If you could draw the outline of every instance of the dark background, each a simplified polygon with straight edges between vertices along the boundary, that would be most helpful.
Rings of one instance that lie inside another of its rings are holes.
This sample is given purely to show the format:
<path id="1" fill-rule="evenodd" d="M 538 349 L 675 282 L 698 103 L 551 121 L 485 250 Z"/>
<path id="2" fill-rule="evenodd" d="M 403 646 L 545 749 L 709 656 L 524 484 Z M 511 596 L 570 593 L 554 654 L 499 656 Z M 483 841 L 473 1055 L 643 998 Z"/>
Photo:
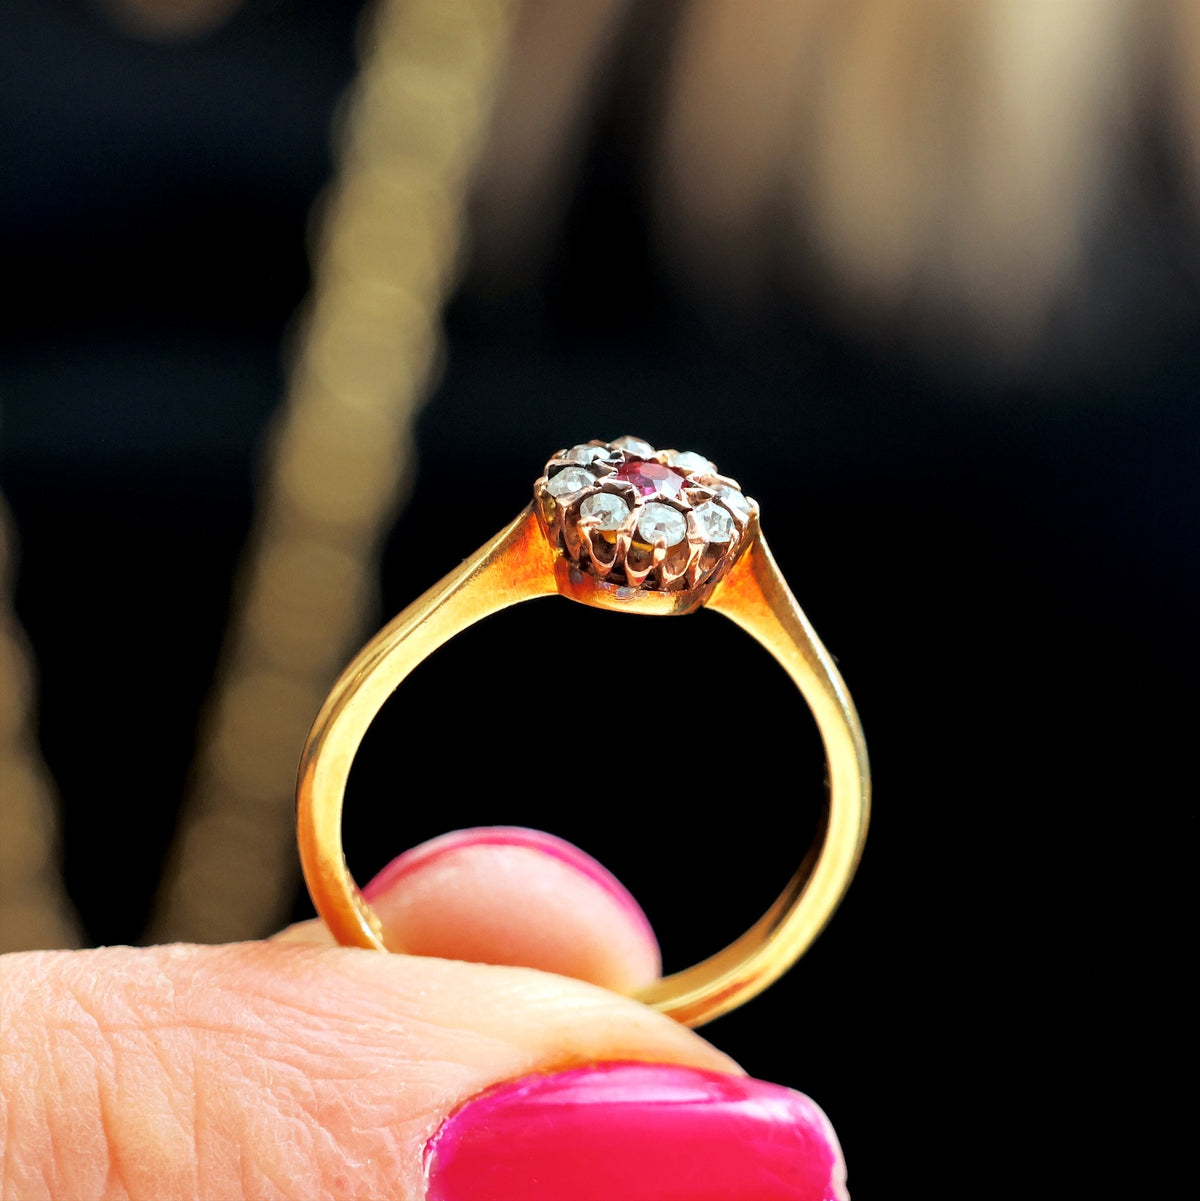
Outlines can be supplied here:
<path id="1" fill-rule="evenodd" d="M 419 423 L 420 475 L 384 559 L 384 610 L 395 612 L 516 514 L 549 453 L 578 441 L 627 433 L 709 455 L 760 501 L 773 552 L 856 697 L 872 753 L 876 807 L 862 870 L 829 930 L 781 984 L 705 1032 L 753 1073 L 809 1091 L 841 1132 L 856 1196 L 884 1195 L 899 1182 L 940 1192 L 957 1156 L 981 1178 L 1024 1180 L 1032 1146 L 1062 1181 L 1157 1159 L 1161 1146 L 1119 1143 L 1125 1109 L 1152 1116 L 1160 1096 L 1141 1069 L 1177 1053 L 1169 1015 L 1195 799 L 1200 423 L 1200 244 L 1149 121 L 1145 164 L 1097 232 L 1087 295 L 1104 297 L 1103 335 L 1001 378 L 970 352 L 934 364 L 902 340 L 854 338 L 801 289 L 740 324 L 696 305 L 656 259 L 644 215 L 644 178 L 619 77 L 598 123 L 550 271 L 518 294 L 464 286 L 449 310 L 447 373 Z M 17 605 L 40 667 L 42 748 L 63 795 L 66 882 L 95 942 L 137 941 L 146 919 L 225 622 L 231 576 L 249 522 L 258 440 L 282 390 L 281 340 L 307 285 L 305 217 L 330 169 L 330 114 L 352 71 L 353 6 L 331 2 L 249 5 L 216 35 L 175 47 L 124 40 L 81 5 L 9 0 L 0 11 L 0 234 L 7 316 L 0 332 L 1 470 L 22 546 Z M 817 813 L 823 757 L 802 702 L 763 653 L 714 615 L 654 624 L 545 600 L 472 629 L 420 669 L 369 735 L 351 787 L 346 848 L 360 879 L 421 838 L 468 824 L 530 823 L 572 839 L 613 868 L 646 906 L 672 969 L 739 934 L 790 873 Z M 537 751 L 537 771 L 511 755 L 514 740 Z M 430 749 L 446 737 L 465 751 L 445 757 Z"/>

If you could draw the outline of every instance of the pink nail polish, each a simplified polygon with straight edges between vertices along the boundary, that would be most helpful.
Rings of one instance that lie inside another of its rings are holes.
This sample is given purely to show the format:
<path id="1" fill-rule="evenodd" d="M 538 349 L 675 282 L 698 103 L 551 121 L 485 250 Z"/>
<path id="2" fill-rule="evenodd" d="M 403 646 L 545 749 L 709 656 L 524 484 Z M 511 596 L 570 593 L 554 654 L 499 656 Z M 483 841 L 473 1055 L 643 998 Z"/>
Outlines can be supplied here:
<path id="1" fill-rule="evenodd" d="M 426 1147 L 427 1201 L 831 1201 L 846 1201 L 845 1169 L 836 1137 L 822 1111 L 809 1099 L 783 1087 L 742 1077 L 665 1064 L 609 1063 L 506 1083 L 471 1100 L 449 1117 Z"/>
<path id="2" fill-rule="evenodd" d="M 474 828 L 450 832 L 423 843 L 403 853 L 382 869 L 361 891 L 368 902 L 392 888 L 405 876 L 465 848 L 479 846 L 512 846 L 538 851 L 567 865 L 587 878 L 617 901 L 643 929 L 647 940 L 657 946 L 655 935 L 643 911 L 622 883 L 596 860 L 569 842 L 539 830 L 520 827 L 499 826 Z"/>

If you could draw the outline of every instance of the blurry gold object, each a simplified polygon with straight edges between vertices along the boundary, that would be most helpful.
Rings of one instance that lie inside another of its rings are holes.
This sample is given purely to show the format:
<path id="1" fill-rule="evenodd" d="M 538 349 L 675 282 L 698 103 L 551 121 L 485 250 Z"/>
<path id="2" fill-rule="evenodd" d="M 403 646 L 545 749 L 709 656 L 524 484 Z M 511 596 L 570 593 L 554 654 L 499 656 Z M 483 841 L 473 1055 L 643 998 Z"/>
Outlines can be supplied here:
<path id="1" fill-rule="evenodd" d="M 364 635 L 375 600 L 376 558 L 411 478 L 413 421 L 438 363 L 440 311 L 458 265 L 467 186 L 488 123 L 495 83 L 507 48 L 513 9 L 503 0 L 383 0 L 363 24 L 364 62 L 347 107 L 338 176 L 327 195 L 314 252 L 314 282 L 287 396 L 271 436 L 255 523 L 241 571 L 217 682 L 209 701 L 189 790 L 149 940 L 225 941 L 266 933 L 286 916 L 294 874 L 293 809 L 295 760 L 312 715 L 351 648 Z"/>
<path id="2" fill-rule="evenodd" d="M 855 709 L 837 669 L 792 595 L 759 530 L 757 505 L 708 462 L 693 469 L 669 470 L 674 452 L 660 452 L 633 438 L 607 444 L 593 442 L 556 455 L 535 487 L 535 501 L 504 530 L 413 603 L 367 643 L 338 679 L 316 718 L 303 755 L 297 789 L 298 838 L 305 877 L 316 908 L 340 943 L 378 950 L 404 950 L 402 930 L 386 942 L 380 920 L 363 897 L 345 863 L 341 831 L 345 788 L 360 741 L 391 693 L 430 653 L 481 618 L 524 601 L 557 593 L 592 606 L 658 616 L 690 613 L 704 606 L 726 615 L 763 645 L 787 672 L 804 697 L 822 734 L 829 770 L 829 804 L 815 843 L 771 908 L 744 934 L 715 956 L 646 987 L 638 998 L 686 1024 L 697 1026 L 741 1005 L 782 975 L 819 934 L 845 893 L 859 860 L 868 822 L 870 785 L 866 748 Z M 594 560 L 589 544 L 598 520 L 586 502 L 599 497 L 617 501 L 617 538 L 626 544 L 615 560 Z M 629 538 L 643 512 L 652 523 L 661 515 L 650 510 L 679 513 L 685 527 L 659 537 L 644 571 L 635 561 L 638 543 Z M 670 570 L 672 549 L 703 568 L 699 572 Z M 657 467 L 664 492 L 652 480 L 628 475 L 646 465 Z"/>
<path id="3" fill-rule="evenodd" d="M 65 892 L 58 862 L 58 800 L 56 789 L 38 750 L 35 725 L 35 687 L 33 661 L 11 605 L 14 550 L 13 524 L 6 504 L 0 497 L 0 782 L 0 952 L 78 946 L 82 943 L 78 919 Z"/>
<path id="4" fill-rule="evenodd" d="M 115 26 L 128 36 L 151 41 L 170 42 L 183 41 L 212 33 L 231 17 L 241 5 L 242 0 L 93 0 Z"/>

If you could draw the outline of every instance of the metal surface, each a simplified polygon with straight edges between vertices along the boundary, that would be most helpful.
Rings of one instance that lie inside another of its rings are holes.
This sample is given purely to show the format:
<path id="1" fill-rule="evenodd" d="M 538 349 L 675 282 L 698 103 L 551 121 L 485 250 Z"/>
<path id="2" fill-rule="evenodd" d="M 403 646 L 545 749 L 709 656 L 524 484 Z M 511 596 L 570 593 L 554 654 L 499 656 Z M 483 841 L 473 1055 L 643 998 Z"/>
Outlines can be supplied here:
<path id="1" fill-rule="evenodd" d="M 816 842 L 774 904 L 747 932 L 719 953 L 640 992 L 639 999 L 694 1027 L 737 1007 L 773 982 L 805 951 L 833 914 L 853 876 L 865 837 L 869 810 L 869 773 L 866 749 L 855 710 L 837 669 L 794 599 L 758 529 L 756 510 L 738 554 L 698 588 L 672 591 L 633 587 L 591 573 L 568 560 L 550 541 L 536 501 L 503 531 L 400 614 L 365 646 L 339 679 L 318 714 L 301 758 L 298 786 L 298 840 L 305 877 L 316 908 L 340 943 L 382 950 L 404 950 L 384 943 L 380 922 L 359 891 L 345 863 L 340 832 L 345 785 L 361 739 L 392 691 L 435 649 L 478 620 L 514 604 L 558 592 L 580 602 L 630 612 L 664 615 L 688 612 L 703 604 L 724 614 L 760 642 L 786 670 L 812 711 L 824 744 L 829 770 L 829 805 Z"/>

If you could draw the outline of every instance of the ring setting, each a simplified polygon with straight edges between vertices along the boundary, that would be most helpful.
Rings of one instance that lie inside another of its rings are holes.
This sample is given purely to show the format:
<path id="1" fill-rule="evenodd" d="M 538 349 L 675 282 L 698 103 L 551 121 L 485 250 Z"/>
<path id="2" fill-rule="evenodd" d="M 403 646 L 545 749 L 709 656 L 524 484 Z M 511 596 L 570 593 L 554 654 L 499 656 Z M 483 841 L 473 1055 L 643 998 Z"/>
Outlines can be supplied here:
<path id="1" fill-rule="evenodd" d="M 403 931 L 385 931 L 348 870 L 342 848 L 341 819 L 350 768 L 363 736 L 393 691 L 433 651 L 480 619 L 524 601 L 557 594 L 588 605 L 650 615 L 688 614 L 702 607 L 721 613 L 745 630 L 778 661 L 802 695 L 823 739 L 828 769 L 827 807 L 815 841 L 773 905 L 734 942 L 696 965 L 657 981 L 637 994 L 640 1000 L 691 1026 L 701 1024 L 742 1004 L 784 973 L 820 933 L 845 894 L 860 857 L 869 815 L 870 774 L 862 730 L 842 677 L 791 593 L 761 533 L 759 505 L 708 459 L 692 451 L 658 450 L 639 438 L 578 443 L 553 455 L 533 487 L 533 500 L 509 525 L 380 630 L 347 666 L 320 709 L 302 752 L 297 788 L 297 833 L 302 867 L 313 903 L 339 943 L 378 950 L 404 951 Z"/>
<path id="2" fill-rule="evenodd" d="M 719 474 L 713 462 L 694 452 L 658 451 L 641 439 L 625 436 L 608 443 L 593 441 L 563 450 L 551 458 L 533 490 L 545 536 L 572 564 L 600 581 L 617 586 L 664 592 L 687 591 L 716 582 L 745 545 L 758 521 L 758 504 L 743 493 L 737 481 Z"/>

